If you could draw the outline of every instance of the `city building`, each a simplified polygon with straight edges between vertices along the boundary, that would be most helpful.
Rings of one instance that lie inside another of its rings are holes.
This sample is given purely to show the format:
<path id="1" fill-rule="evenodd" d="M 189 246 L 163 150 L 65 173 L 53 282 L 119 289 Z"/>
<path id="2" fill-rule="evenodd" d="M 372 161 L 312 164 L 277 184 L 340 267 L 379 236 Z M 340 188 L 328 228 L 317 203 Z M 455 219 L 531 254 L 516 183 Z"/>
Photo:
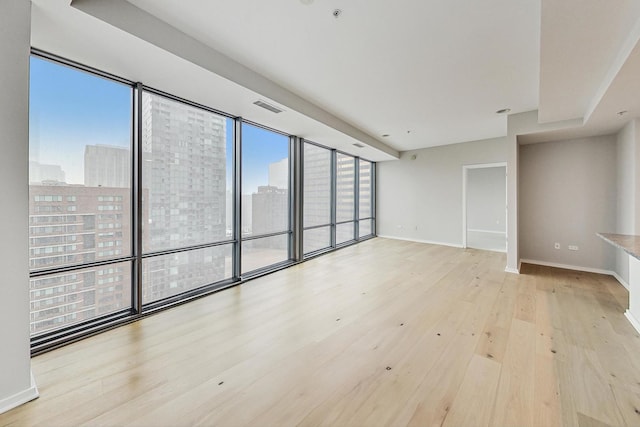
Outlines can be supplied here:
<path id="1" fill-rule="evenodd" d="M 75 185 L 30 185 L 29 226 L 30 268 L 35 272 L 62 266 L 87 263 L 131 255 L 130 208 L 131 195 L 129 188 L 90 187 Z M 30 332 L 37 336 L 49 330 L 80 322 L 128 308 L 131 293 L 130 280 L 131 274 L 129 263 L 117 263 L 99 267 L 90 267 L 79 270 L 32 278 L 30 282 Z"/>
<path id="2" fill-rule="evenodd" d="M 145 92 L 142 97 L 143 132 L 142 136 L 143 188 L 149 196 L 145 204 L 148 210 L 148 219 L 143 228 L 143 234 L 146 244 L 142 250 L 146 253 L 210 243 L 227 240 L 226 135 L 226 118 L 212 113 Z M 143 300 L 150 302 L 171 296 L 227 277 L 226 264 L 227 250 L 223 248 L 212 248 L 192 252 L 152 257 L 147 260 L 144 267 Z"/>
<path id="3" fill-rule="evenodd" d="M 252 234 L 258 235 L 287 230 L 289 229 L 289 194 L 288 189 L 269 186 L 259 186 L 257 193 L 253 193 L 251 197 L 252 227 Z M 280 248 L 282 249 L 286 248 L 285 242 L 282 242 Z M 263 241 L 259 241 L 255 244 L 259 247 L 260 243 L 268 243 Z"/>
<path id="4" fill-rule="evenodd" d="M 87 187 L 104 187 L 127 188 L 131 186 L 131 165 L 132 160 L 131 151 L 124 147 L 101 145 L 88 145 L 85 147 L 84 160 L 84 182 Z"/>

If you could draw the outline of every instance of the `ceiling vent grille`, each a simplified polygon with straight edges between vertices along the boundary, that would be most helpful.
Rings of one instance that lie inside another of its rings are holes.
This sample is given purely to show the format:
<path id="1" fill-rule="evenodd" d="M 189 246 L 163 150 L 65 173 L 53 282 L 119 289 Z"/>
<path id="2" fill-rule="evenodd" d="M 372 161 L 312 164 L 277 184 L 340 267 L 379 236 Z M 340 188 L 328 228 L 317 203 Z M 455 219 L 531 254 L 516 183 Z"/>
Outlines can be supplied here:
<path id="1" fill-rule="evenodd" d="M 354 143 L 353 145 L 359 148 L 363 148 L 366 147 L 362 144 L 358 143 Z"/>
<path id="2" fill-rule="evenodd" d="M 259 100 L 252 103 L 254 104 L 270 111 L 277 114 L 282 112 L 285 111 L 281 109 L 261 100 Z"/>

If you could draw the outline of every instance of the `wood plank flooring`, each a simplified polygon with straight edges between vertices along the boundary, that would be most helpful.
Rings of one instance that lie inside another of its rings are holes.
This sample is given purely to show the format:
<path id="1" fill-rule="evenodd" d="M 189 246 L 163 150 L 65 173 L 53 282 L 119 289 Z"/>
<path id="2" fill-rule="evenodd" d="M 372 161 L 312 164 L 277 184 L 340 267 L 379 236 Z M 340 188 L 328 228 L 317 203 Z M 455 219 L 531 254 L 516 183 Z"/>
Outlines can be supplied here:
<path id="1" fill-rule="evenodd" d="M 626 290 L 609 276 L 525 265 L 520 276 L 504 273 L 505 254 L 377 238 L 355 245 L 34 358 L 32 367 L 42 397 L 0 416 L 0 426 L 186 426 L 580 426 L 640 426 L 640 337 L 623 316 L 628 298 Z"/>

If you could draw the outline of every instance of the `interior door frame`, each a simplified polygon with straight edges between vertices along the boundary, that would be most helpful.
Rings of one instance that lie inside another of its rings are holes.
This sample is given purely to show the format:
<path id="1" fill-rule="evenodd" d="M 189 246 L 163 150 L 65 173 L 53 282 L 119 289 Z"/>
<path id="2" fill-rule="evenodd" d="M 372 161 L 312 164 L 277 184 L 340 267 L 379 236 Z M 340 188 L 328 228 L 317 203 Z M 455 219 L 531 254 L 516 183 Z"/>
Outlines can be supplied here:
<path id="1" fill-rule="evenodd" d="M 505 167 L 505 195 L 506 193 L 506 176 L 508 172 L 506 162 L 498 162 L 496 163 L 488 163 L 464 165 L 462 167 L 462 243 L 462 247 L 467 249 L 467 191 L 468 171 L 471 169 L 479 169 L 486 168 Z M 508 231 L 508 216 L 506 210 L 506 204 L 505 206 L 505 227 Z M 508 233 L 507 235 L 507 246 L 508 244 Z"/>

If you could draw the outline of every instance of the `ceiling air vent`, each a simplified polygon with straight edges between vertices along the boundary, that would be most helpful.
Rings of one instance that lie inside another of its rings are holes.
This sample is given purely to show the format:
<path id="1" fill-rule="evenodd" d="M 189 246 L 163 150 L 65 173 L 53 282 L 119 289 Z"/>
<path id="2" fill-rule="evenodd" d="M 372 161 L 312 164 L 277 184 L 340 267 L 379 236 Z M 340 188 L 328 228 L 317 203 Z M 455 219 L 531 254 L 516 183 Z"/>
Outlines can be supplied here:
<path id="1" fill-rule="evenodd" d="M 363 148 L 366 147 L 362 144 L 358 143 L 354 143 L 353 145 L 359 148 Z"/>
<path id="2" fill-rule="evenodd" d="M 254 102 L 254 104 L 270 111 L 277 114 L 282 112 L 285 111 L 281 109 L 261 100 L 259 100 Z"/>

